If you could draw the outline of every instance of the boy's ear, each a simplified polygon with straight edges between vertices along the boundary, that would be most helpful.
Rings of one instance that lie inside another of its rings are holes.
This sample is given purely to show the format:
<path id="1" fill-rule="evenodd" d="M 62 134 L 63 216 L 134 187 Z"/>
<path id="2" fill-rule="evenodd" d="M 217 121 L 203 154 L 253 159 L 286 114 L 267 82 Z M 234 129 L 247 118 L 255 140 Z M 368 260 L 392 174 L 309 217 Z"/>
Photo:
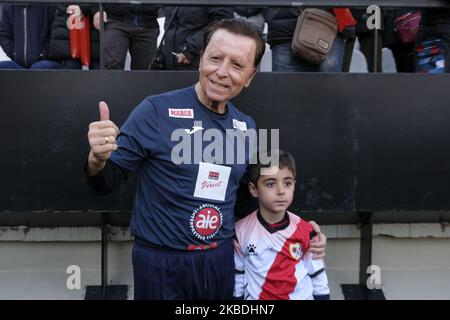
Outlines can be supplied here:
<path id="1" fill-rule="evenodd" d="M 258 198 L 258 192 L 256 186 L 251 182 L 250 181 L 248 185 L 249 189 L 249 190 L 251 194 L 254 198 Z"/>

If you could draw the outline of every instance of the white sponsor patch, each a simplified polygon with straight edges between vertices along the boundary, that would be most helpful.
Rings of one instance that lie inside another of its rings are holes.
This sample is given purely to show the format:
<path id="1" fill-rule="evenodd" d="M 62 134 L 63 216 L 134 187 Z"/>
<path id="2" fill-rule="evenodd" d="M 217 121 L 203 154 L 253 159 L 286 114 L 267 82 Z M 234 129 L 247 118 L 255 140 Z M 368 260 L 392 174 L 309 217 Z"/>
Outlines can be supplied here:
<path id="1" fill-rule="evenodd" d="M 194 197 L 215 200 L 224 201 L 228 184 L 229 178 L 231 171 L 231 167 L 212 164 L 203 162 L 199 162 L 199 167 L 194 194 Z"/>
<path id="2" fill-rule="evenodd" d="M 247 131 L 247 127 L 246 122 L 242 122 L 235 119 L 233 119 L 233 127 L 234 129 L 238 129 L 242 131 Z"/>
<path id="3" fill-rule="evenodd" d="M 193 109 L 178 109 L 170 108 L 168 109 L 169 113 L 169 117 L 180 118 L 194 118 L 194 113 Z"/>

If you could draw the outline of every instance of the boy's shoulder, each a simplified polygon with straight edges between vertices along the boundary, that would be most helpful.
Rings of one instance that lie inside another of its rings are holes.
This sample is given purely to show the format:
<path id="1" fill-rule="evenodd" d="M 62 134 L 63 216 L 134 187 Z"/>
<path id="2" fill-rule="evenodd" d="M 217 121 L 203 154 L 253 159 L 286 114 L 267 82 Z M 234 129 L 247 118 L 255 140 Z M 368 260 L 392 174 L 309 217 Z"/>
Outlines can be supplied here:
<path id="1" fill-rule="evenodd" d="M 316 235 L 316 234 L 313 227 L 311 223 L 310 223 L 306 220 L 300 217 L 298 214 L 288 211 L 288 214 L 291 221 L 295 222 L 296 226 L 297 224 L 297 229 L 301 231 L 303 233 L 307 233 L 310 235 L 310 239 Z"/>
<path id="2" fill-rule="evenodd" d="M 236 230 L 241 229 L 246 227 L 254 221 L 254 219 L 257 219 L 257 210 L 254 211 L 236 222 L 235 227 Z"/>
<path id="3" fill-rule="evenodd" d="M 257 214 L 257 210 L 256 210 L 245 217 L 236 222 L 235 227 L 235 234 L 238 242 L 240 243 L 246 239 L 247 239 L 253 235 L 257 228 L 258 221 Z"/>

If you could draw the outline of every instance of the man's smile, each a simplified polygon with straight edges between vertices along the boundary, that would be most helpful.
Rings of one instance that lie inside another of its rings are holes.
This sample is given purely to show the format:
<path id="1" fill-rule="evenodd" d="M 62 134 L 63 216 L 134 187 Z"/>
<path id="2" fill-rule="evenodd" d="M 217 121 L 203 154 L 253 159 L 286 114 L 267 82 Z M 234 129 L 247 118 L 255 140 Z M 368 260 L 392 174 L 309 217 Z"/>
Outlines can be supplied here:
<path id="1" fill-rule="evenodd" d="M 218 82 L 214 81 L 210 79 L 209 80 L 213 86 L 214 86 L 221 89 L 226 89 L 230 87 L 228 86 L 227 86 Z"/>

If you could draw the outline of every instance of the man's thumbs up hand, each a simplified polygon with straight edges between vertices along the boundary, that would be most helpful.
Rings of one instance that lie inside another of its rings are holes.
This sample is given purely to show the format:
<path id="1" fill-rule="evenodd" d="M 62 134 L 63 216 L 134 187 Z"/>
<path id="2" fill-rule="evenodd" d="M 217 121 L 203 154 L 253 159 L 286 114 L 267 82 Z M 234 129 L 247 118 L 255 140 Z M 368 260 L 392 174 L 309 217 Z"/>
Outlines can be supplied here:
<path id="1" fill-rule="evenodd" d="M 100 120 L 101 121 L 109 120 L 109 108 L 107 104 L 103 101 L 99 102 Z"/>
<path id="2" fill-rule="evenodd" d="M 116 139 L 119 133 L 119 129 L 113 122 L 109 120 L 110 116 L 108 106 L 104 101 L 99 102 L 100 121 L 92 122 L 89 126 L 88 137 L 90 148 L 91 148 L 88 160 L 88 174 L 92 176 L 97 174 L 104 168 L 106 161 L 110 158 L 111 152 L 117 150 Z"/>

